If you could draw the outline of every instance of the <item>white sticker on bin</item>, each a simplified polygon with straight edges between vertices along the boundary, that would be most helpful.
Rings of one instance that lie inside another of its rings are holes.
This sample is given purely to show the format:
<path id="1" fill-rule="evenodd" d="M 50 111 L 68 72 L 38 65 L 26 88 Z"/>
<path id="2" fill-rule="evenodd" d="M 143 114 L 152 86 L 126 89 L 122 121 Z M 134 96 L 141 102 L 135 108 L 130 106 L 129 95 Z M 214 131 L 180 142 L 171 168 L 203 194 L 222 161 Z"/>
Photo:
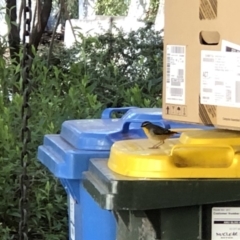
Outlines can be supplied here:
<path id="1" fill-rule="evenodd" d="M 70 224 L 70 238 L 71 240 L 75 240 L 75 227 L 71 222 Z"/>
<path id="2" fill-rule="evenodd" d="M 75 201 L 71 195 L 70 194 L 69 201 L 69 206 L 70 204 L 69 208 L 70 222 L 73 222 L 71 223 L 75 224 Z"/>
<path id="3" fill-rule="evenodd" d="M 166 103 L 171 104 L 177 104 L 184 105 L 185 103 L 185 86 L 186 56 L 186 46 L 180 45 L 167 45 L 166 54 L 166 87 Z"/>
<path id="4" fill-rule="evenodd" d="M 225 239 L 232 240 L 239 240 L 240 238 L 240 207 L 226 207 L 218 208 L 220 207 L 215 207 L 213 208 L 212 209 L 212 236 L 211 240 L 227 240 Z"/>

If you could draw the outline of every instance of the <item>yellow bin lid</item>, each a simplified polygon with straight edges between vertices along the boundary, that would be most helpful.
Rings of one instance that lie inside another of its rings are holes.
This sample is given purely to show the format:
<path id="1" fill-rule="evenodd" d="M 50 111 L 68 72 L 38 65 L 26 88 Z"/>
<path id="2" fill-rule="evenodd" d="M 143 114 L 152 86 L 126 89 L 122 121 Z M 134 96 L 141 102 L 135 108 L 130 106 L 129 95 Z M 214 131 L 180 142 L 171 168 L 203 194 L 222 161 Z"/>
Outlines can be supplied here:
<path id="1" fill-rule="evenodd" d="M 183 132 L 179 139 L 169 139 L 157 149 L 150 149 L 157 141 L 146 139 L 118 141 L 111 147 L 110 156 L 108 162 L 108 167 L 113 171 L 121 175 L 142 178 L 240 178 L 240 132 L 234 131 L 230 131 L 219 129 L 215 129 L 213 130 L 195 130 Z"/>

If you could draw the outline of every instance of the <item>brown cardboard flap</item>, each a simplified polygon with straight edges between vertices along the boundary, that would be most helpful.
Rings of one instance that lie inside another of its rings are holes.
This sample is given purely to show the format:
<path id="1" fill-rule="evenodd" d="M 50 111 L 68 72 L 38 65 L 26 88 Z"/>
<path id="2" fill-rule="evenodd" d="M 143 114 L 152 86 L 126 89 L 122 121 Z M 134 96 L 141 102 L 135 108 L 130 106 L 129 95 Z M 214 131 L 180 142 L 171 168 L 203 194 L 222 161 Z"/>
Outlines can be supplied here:
<path id="1" fill-rule="evenodd" d="M 200 122 L 204 124 L 205 125 L 209 125 L 213 126 L 217 124 L 217 106 L 211 105 L 204 105 L 200 103 L 200 96 L 199 99 L 199 114 Z"/>
<path id="2" fill-rule="evenodd" d="M 218 44 L 220 40 L 220 34 L 218 32 L 214 31 L 201 31 L 200 34 L 200 40 L 201 44 L 206 45 L 218 45 Z"/>

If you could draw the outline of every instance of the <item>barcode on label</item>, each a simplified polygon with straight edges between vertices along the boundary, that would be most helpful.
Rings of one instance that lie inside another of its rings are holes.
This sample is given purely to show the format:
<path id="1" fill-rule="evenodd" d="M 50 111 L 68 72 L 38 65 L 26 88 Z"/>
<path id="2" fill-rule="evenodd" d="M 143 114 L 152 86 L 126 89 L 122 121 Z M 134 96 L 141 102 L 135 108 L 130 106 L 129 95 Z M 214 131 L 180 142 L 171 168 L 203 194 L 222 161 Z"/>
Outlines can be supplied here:
<path id="1" fill-rule="evenodd" d="M 171 78 L 171 86 L 180 86 L 181 84 L 181 80 L 175 78 Z"/>
<path id="2" fill-rule="evenodd" d="M 214 58 L 203 58 L 203 62 L 214 62 Z"/>
<path id="3" fill-rule="evenodd" d="M 183 95 L 183 89 L 179 88 L 171 88 L 171 90 L 170 91 L 172 96 L 178 96 L 179 97 Z"/>
<path id="4" fill-rule="evenodd" d="M 171 59 L 170 57 L 167 57 L 167 83 L 171 82 L 170 81 L 170 65 L 171 61 L 170 63 Z"/>
<path id="5" fill-rule="evenodd" d="M 229 47 L 226 47 L 226 52 L 240 52 L 239 50 Z"/>
<path id="6" fill-rule="evenodd" d="M 228 89 L 226 91 L 226 102 L 231 102 L 232 100 L 232 91 Z"/>
<path id="7" fill-rule="evenodd" d="M 240 103 L 240 81 L 237 81 L 235 87 L 235 95 L 236 97 L 235 101 L 236 103 Z"/>
<path id="8" fill-rule="evenodd" d="M 185 48 L 180 46 L 171 46 L 171 53 L 173 53 L 184 54 L 185 52 Z"/>
<path id="9" fill-rule="evenodd" d="M 203 92 L 207 93 L 211 93 L 212 91 L 212 89 L 207 88 L 203 88 Z"/>
<path id="10" fill-rule="evenodd" d="M 178 77 L 183 77 L 184 73 L 184 70 L 182 69 L 178 69 Z"/>
<path id="11" fill-rule="evenodd" d="M 166 62 L 165 68 L 166 80 L 166 102 L 170 104 L 180 104 L 184 105 L 185 103 L 185 77 L 186 73 L 185 66 L 185 61 L 186 46 L 184 45 L 167 45 L 166 53 L 167 53 L 165 60 Z"/>
<path id="12" fill-rule="evenodd" d="M 224 82 L 220 81 L 215 81 L 215 86 L 220 86 L 224 85 Z"/>

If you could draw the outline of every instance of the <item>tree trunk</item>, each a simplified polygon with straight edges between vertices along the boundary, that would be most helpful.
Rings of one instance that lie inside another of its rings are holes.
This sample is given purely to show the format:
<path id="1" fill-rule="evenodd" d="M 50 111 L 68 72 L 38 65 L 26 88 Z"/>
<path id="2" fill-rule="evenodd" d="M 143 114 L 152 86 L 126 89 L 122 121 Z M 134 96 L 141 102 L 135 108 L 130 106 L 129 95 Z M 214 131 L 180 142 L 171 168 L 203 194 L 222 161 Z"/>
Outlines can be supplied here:
<path id="1" fill-rule="evenodd" d="M 43 34 L 49 18 L 51 12 L 52 6 L 52 0 L 44 0 L 44 3 L 42 4 L 37 5 L 39 9 L 37 9 L 38 18 L 37 16 L 38 21 L 36 25 L 32 25 L 35 27 L 33 27 L 31 36 L 30 40 L 32 45 L 37 49 L 41 40 L 42 34 Z M 41 2 L 38 0 L 37 0 L 37 1 Z"/>
<path id="2" fill-rule="evenodd" d="M 17 1 L 21 1 L 19 0 L 6 0 L 6 9 L 7 7 L 6 13 L 8 16 L 10 21 L 8 37 L 10 51 L 10 55 L 12 62 L 12 64 L 16 64 L 16 67 L 20 62 L 19 54 L 20 48 L 20 36 L 21 20 L 20 22 L 21 16 L 21 8 L 19 14 L 20 15 L 19 20 L 19 28 L 17 25 Z M 52 0 L 45 0 L 42 4 L 42 0 L 35 0 L 39 3 L 37 11 L 35 11 L 37 15 L 38 20 L 36 25 L 34 21 L 32 25 L 33 27 L 30 34 L 30 44 L 32 44 L 35 48 L 37 50 L 39 44 L 43 33 L 47 24 L 51 12 L 52 6 Z M 20 73 L 15 73 L 13 82 L 18 82 L 20 78 Z M 19 91 L 13 83 L 12 90 L 12 92 L 15 93 Z M 34 9 L 32 9 L 32 13 L 34 13 Z M 32 21 L 34 18 L 34 16 L 32 16 Z"/>
<path id="3" fill-rule="evenodd" d="M 10 27 L 9 31 L 8 38 L 10 49 L 10 54 L 12 59 L 16 59 L 18 63 L 19 59 L 17 56 L 18 52 L 19 54 L 20 44 L 20 39 L 19 32 L 18 28 L 16 24 L 17 20 L 17 17 L 16 0 L 6 0 L 6 14 L 9 16 L 10 24 L 9 28 Z"/>
<path id="4" fill-rule="evenodd" d="M 16 24 L 17 22 L 17 12 L 16 5 L 18 0 L 6 0 L 6 6 L 7 8 L 6 13 L 9 17 L 10 21 L 10 27 L 8 36 L 9 40 L 10 54 L 12 59 L 14 58 L 19 61 L 19 59 L 16 59 L 19 52 L 20 46 L 20 32 Z M 37 18 L 38 20 L 37 24 L 33 23 L 33 28 L 31 32 L 30 41 L 31 44 L 37 49 L 46 26 L 51 12 L 52 6 L 52 0 L 44 0 L 44 2 L 43 3 L 38 5 L 37 14 L 38 14 Z M 41 0 L 37 0 L 35 1 L 41 2 Z M 32 13 L 34 13 L 34 9 L 32 9 Z"/>

